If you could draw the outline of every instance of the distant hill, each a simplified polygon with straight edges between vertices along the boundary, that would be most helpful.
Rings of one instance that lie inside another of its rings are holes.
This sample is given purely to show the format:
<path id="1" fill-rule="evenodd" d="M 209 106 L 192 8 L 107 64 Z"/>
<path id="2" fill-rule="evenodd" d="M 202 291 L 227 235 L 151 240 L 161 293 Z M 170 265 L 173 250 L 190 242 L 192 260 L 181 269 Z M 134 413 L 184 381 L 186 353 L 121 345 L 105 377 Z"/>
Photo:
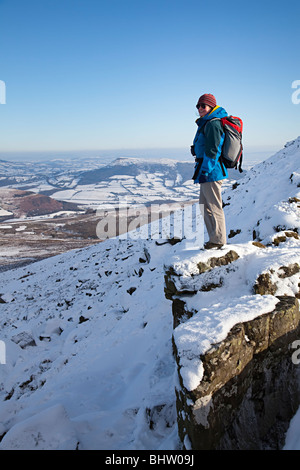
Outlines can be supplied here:
<path id="1" fill-rule="evenodd" d="M 85 172 L 79 177 L 78 184 L 82 185 L 93 184 L 100 182 L 105 181 L 118 175 L 126 175 L 135 177 L 142 174 L 154 174 L 158 173 L 167 179 L 174 180 L 175 183 L 183 183 L 191 179 L 192 173 L 193 175 L 194 162 L 180 162 L 166 159 L 149 161 L 132 158 L 118 158 L 112 163 L 104 167 L 98 169 Z"/>
<path id="2" fill-rule="evenodd" d="M 9 189 L 0 189 L 0 208 L 12 214 L 14 218 L 25 217 L 30 217 L 51 214 L 64 210 L 70 210 L 75 211 L 79 209 L 76 204 L 74 204 L 56 200 L 48 196 L 42 194 L 38 194 L 28 191 Z"/>

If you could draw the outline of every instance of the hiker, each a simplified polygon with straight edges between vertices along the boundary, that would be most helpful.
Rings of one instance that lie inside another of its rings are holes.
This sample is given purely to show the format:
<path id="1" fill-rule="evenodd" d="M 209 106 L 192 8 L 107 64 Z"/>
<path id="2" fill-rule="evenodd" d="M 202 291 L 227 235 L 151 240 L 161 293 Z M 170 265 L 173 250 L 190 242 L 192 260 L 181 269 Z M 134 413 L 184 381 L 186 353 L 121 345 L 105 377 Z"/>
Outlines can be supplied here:
<path id="1" fill-rule="evenodd" d="M 195 156 L 195 172 L 193 176 L 194 183 L 200 183 L 200 195 L 199 202 L 205 225 L 208 233 L 209 239 L 204 245 L 204 249 L 221 248 L 226 242 L 226 230 L 225 219 L 221 194 L 222 181 L 228 177 L 228 172 L 224 165 L 219 160 L 224 139 L 224 131 L 220 119 L 228 115 L 224 108 L 217 106 L 216 99 L 212 94 L 203 94 L 199 99 L 196 106 L 200 116 L 196 121 L 198 128 L 191 149 L 192 156 Z"/>

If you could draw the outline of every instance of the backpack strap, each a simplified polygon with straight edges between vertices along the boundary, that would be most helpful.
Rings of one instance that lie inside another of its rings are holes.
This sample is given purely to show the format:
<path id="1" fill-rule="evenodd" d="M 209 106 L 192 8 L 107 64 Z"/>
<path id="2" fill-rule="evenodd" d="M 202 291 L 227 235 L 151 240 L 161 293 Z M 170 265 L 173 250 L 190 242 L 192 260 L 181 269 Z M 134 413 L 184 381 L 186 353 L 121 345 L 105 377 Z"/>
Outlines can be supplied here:
<path id="1" fill-rule="evenodd" d="M 238 169 L 239 167 L 239 172 L 241 173 L 243 172 L 242 168 L 243 152 L 243 146 L 241 143 L 241 156 L 239 161 L 239 165 Z"/>
<path id="2" fill-rule="evenodd" d="M 223 176 L 226 177 L 226 173 L 224 168 L 224 164 L 222 158 L 222 153 L 221 156 L 219 158 L 220 165 L 222 170 Z"/>

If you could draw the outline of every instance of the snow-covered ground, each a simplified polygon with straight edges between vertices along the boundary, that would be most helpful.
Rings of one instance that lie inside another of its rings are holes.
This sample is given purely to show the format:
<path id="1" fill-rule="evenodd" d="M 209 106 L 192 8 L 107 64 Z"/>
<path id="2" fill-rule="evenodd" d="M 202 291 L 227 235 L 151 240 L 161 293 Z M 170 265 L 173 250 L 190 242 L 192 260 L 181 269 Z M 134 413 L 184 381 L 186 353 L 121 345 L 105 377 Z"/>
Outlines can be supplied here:
<path id="1" fill-rule="evenodd" d="M 189 277 L 196 261 L 207 259 L 210 253 L 198 250 L 203 240 L 201 236 L 185 240 L 174 245 L 153 239 L 145 240 L 142 229 L 120 239 L 114 238 L 85 249 L 70 252 L 21 268 L 0 274 L 0 313 L 0 434 L 0 449 L 54 449 L 173 450 L 179 448 L 175 403 L 176 368 L 172 354 L 173 321 L 170 301 L 164 297 L 164 267 L 173 263 Z M 206 325 L 197 315 L 175 330 L 184 349 L 205 348 L 212 342 L 225 336 L 234 323 L 241 320 L 237 313 L 242 310 L 245 319 L 269 310 L 275 303 L 273 296 L 255 296 L 251 288 L 258 275 L 271 269 L 280 294 L 294 295 L 298 289 L 299 273 L 289 278 L 277 277 L 281 266 L 300 262 L 300 240 L 292 236 L 285 236 L 300 229 L 299 211 L 300 185 L 300 137 L 268 160 L 256 166 L 243 177 L 236 188 L 227 187 L 223 195 L 228 233 L 234 234 L 225 250 L 234 249 L 239 255 L 235 269 L 229 270 L 219 293 L 199 292 L 190 302 L 199 301 L 206 312 Z M 297 413 L 287 436 L 286 448 L 300 448 L 299 417 Z M 201 378 L 201 365 L 198 360 L 193 370 L 187 371 L 191 386 Z M 253 233 L 267 247 L 262 249 L 252 245 Z M 287 238 L 277 246 L 271 242 L 280 235 Z M 202 335 L 198 342 L 197 333 L 204 327 Z"/>
<path id="2" fill-rule="evenodd" d="M 171 349 L 172 326 L 169 303 L 163 295 L 163 267 L 159 257 L 165 256 L 170 246 L 162 246 L 156 253 L 152 252 L 150 262 L 144 253 L 142 241 L 137 248 L 136 242 L 110 240 L 90 249 L 70 253 L 41 262 L 19 271 L 7 273 L 4 299 L 10 303 L 2 304 L 10 317 L 1 315 L 1 339 L 5 341 L 7 364 L 1 366 L 1 419 L 2 427 L 1 434 L 12 427 L 1 443 L 1 448 L 32 446 L 36 448 L 75 448 L 79 441 L 79 449 L 109 449 L 158 448 L 169 436 L 171 449 L 176 440 L 174 400 L 174 366 Z M 21 348 L 16 343 L 20 334 L 34 339 L 36 346 Z M 151 415 L 161 415 L 161 423 L 157 429 L 151 430 Z M 45 427 L 41 430 L 53 410 L 56 415 L 54 428 Z M 24 426 L 32 431 L 23 434 Z"/>

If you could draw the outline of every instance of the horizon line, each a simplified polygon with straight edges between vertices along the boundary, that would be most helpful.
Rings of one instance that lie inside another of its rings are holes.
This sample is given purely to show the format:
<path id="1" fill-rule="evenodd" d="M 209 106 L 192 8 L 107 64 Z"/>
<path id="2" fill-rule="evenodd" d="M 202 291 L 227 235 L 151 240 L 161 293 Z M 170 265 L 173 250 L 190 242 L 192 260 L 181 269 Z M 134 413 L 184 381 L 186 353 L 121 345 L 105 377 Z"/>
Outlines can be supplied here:
<path id="1" fill-rule="evenodd" d="M 173 150 L 180 151 L 184 150 L 189 152 L 189 146 L 180 146 L 176 147 L 130 147 L 108 148 L 100 148 L 90 149 L 86 148 L 70 149 L 28 149 L 24 150 L 18 149 L 0 149 L 0 155 L 7 153 L 18 153 L 22 154 L 35 153 L 59 153 L 98 152 L 125 152 L 152 151 L 160 151 Z M 245 150 L 250 148 L 253 152 L 255 148 L 257 151 L 270 149 L 277 148 L 281 144 L 269 144 L 259 145 L 255 145 L 248 145 L 244 146 Z"/>

